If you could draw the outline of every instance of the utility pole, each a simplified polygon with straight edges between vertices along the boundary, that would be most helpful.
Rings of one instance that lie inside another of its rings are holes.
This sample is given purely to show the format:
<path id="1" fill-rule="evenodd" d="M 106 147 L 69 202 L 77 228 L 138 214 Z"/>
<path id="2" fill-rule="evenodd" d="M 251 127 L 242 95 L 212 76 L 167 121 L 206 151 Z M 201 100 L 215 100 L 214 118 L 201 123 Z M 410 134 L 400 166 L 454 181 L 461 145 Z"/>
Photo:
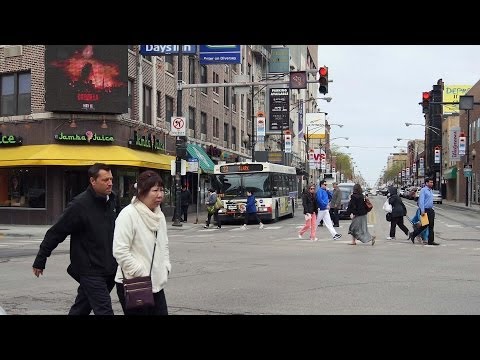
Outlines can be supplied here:
<path id="1" fill-rule="evenodd" d="M 174 221 L 172 225 L 182 227 L 181 218 L 181 161 L 185 151 L 186 136 L 176 136 L 176 151 L 175 174 L 175 204 Z M 177 82 L 180 86 L 177 87 L 177 117 L 182 117 L 182 103 L 183 97 L 182 88 L 181 84 L 183 80 L 183 45 L 179 45 L 178 62 L 178 78 Z"/>
<path id="2" fill-rule="evenodd" d="M 255 97 L 253 81 L 254 83 L 254 76 L 252 73 L 252 82 L 251 89 L 252 95 L 251 114 L 251 142 L 252 158 L 252 162 L 255 162 L 255 147 L 256 143 L 255 138 L 255 133 L 254 114 L 254 95 Z"/>

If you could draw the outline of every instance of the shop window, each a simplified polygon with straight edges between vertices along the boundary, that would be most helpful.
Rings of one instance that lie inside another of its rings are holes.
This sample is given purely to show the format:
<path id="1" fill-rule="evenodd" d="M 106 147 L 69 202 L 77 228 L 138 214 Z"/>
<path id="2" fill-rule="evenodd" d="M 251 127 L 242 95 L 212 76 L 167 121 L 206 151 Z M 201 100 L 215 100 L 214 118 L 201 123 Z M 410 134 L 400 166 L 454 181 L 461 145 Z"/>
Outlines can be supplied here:
<path id="1" fill-rule="evenodd" d="M 46 178 L 45 169 L 41 168 L 12 168 L 8 169 L 0 169 L 0 207 L 12 207 L 35 208 L 45 208 L 46 188 Z"/>
<path id="2" fill-rule="evenodd" d="M 119 169 L 117 173 L 117 177 L 115 182 L 118 187 L 116 191 L 118 195 L 120 207 L 123 209 L 125 206 L 129 205 L 135 193 L 134 185 L 138 176 L 138 170 L 136 169 L 126 170 L 128 169 Z"/>

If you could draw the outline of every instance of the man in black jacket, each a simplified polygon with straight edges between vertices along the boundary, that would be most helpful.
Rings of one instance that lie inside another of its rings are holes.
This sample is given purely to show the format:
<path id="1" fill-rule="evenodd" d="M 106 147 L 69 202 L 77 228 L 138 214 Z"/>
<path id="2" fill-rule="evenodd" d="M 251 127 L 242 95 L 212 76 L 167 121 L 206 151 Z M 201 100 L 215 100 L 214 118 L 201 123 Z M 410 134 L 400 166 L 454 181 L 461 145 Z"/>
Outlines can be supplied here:
<path id="1" fill-rule="evenodd" d="M 181 194 L 181 209 L 183 217 L 183 222 L 187 223 L 187 218 L 189 203 L 190 203 L 191 195 L 190 191 L 187 188 L 185 184 L 182 185 Z"/>
<path id="2" fill-rule="evenodd" d="M 77 296 L 70 310 L 68 315 L 89 315 L 92 309 L 95 315 L 113 315 L 110 293 L 115 284 L 114 279 L 117 268 L 117 264 L 112 252 L 114 227 L 117 211 L 115 195 L 112 191 L 112 172 L 107 164 L 97 163 L 89 168 L 88 173 L 90 184 L 87 189 L 72 200 L 56 223 L 47 232 L 43 240 L 33 265 L 33 274 L 38 277 L 43 273 L 47 259 L 55 248 L 70 234 L 70 264 L 66 270 L 79 284 Z"/>

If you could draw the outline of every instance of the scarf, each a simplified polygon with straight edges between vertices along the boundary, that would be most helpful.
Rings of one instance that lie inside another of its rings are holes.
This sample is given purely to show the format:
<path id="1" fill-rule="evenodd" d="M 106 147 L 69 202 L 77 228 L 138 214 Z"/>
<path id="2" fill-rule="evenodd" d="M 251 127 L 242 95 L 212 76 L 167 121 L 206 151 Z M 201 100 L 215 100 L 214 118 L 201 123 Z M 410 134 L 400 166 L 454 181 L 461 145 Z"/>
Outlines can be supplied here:
<path id="1" fill-rule="evenodd" d="M 145 204 L 134 196 L 131 202 L 140 215 L 145 224 L 148 228 L 150 230 L 154 232 L 159 230 L 160 225 L 160 221 L 164 216 L 160 208 L 160 206 L 156 207 L 154 211 L 150 210 Z"/>

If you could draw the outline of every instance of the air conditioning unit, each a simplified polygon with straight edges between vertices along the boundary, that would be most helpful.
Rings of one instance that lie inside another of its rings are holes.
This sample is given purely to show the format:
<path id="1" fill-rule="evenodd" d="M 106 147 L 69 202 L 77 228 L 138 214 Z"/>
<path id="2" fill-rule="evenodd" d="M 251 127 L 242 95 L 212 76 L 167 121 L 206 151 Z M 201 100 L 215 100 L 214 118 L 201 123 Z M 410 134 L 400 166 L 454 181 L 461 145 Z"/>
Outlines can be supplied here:
<path id="1" fill-rule="evenodd" d="M 201 139 L 202 141 L 206 141 L 206 134 L 201 133 Z"/>
<path id="2" fill-rule="evenodd" d="M 231 144 L 231 150 L 236 150 L 236 144 Z"/>
<path id="3" fill-rule="evenodd" d="M 188 136 L 194 138 L 195 136 L 195 130 L 193 129 L 188 129 Z"/>
<path id="4" fill-rule="evenodd" d="M 223 145 L 226 149 L 228 146 L 228 142 L 227 141 L 223 141 Z"/>
<path id="5" fill-rule="evenodd" d="M 23 46 L 21 45 L 14 45 L 10 46 L 6 46 L 4 50 L 5 58 L 15 57 L 18 56 L 22 56 L 23 54 Z"/>

